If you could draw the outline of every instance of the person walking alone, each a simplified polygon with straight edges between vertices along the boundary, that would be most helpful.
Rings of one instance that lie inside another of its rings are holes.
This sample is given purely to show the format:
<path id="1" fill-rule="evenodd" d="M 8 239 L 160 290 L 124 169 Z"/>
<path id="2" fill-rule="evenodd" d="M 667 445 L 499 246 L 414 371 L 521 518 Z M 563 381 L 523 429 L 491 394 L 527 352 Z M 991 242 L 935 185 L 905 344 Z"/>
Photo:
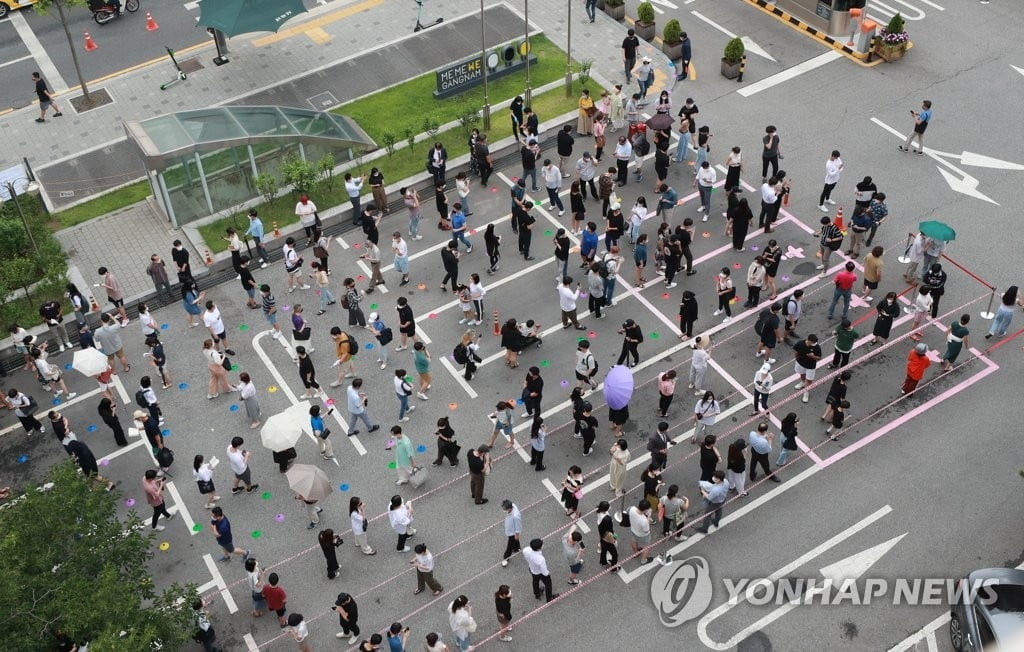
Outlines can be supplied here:
<path id="1" fill-rule="evenodd" d="M 923 100 L 921 111 L 915 111 L 911 110 L 910 113 L 915 121 L 913 129 L 903 145 L 898 146 L 899 151 L 904 152 L 908 152 L 912 151 L 912 142 L 916 137 L 919 149 L 913 150 L 917 155 L 923 155 L 924 152 L 923 137 L 932 117 L 932 102 L 929 100 Z"/>
<path id="2" fill-rule="evenodd" d="M 818 208 L 823 212 L 827 213 L 829 210 L 826 204 L 835 205 L 835 201 L 831 199 L 831 193 L 839 181 L 841 173 L 844 168 L 844 164 L 840 156 L 839 150 L 833 150 L 829 158 L 825 164 L 825 170 L 824 185 L 819 200 Z"/>
<path id="3" fill-rule="evenodd" d="M 501 564 L 504 568 L 508 566 L 508 560 L 513 554 L 521 551 L 522 520 L 520 510 L 512 501 L 505 499 L 502 503 L 502 508 L 505 512 L 504 523 L 504 530 L 507 540 Z"/>

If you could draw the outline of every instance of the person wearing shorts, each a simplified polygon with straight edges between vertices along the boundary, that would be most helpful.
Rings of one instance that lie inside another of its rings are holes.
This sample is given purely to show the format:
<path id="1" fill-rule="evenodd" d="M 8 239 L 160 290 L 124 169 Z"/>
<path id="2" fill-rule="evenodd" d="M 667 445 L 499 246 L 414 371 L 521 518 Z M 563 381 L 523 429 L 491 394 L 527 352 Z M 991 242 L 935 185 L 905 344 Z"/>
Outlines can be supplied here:
<path id="1" fill-rule="evenodd" d="M 215 349 L 219 349 L 228 355 L 236 355 L 234 351 L 230 348 L 226 336 L 226 328 L 222 319 L 220 311 L 212 300 L 208 300 L 205 304 L 206 310 L 203 314 L 203 321 L 208 330 L 211 335 Z"/>
<path id="2" fill-rule="evenodd" d="M 415 342 L 419 341 L 416 331 L 416 326 L 413 311 L 405 297 L 399 297 L 397 301 L 397 308 L 400 338 L 400 344 L 395 349 L 395 351 L 403 351 L 407 349 L 407 343 L 410 338 Z"/>
<path id="3" fill-rule="evenodd" d="M 280 327 L 277 322 L 278 317 L 276 304 L 276 300 L 267 284 L 260 285 L 262 311 L 267 322 L 271 327 L 271 334 L 274 339 L 281 339 L 281 334 Z"/>
<path id="4" fill-rule="evenodd" d="M 401 232 L 395 231 L 393 235 L 392 249 L 394 253 L 394 269 L 401 274 L 400 287 L 409 283 L 408 270 L 408 265 L 409 261 L 408 254 L 408 246 L 401 236 Z"/>
<path id="5" fill-rule="evenodd" d="M 120 327 L 116 324 L 113 315 L 104 313 L 101 318 L 102 326 L 96 330 L 94 336 L 101 349 L 107 356 L 109 365 L 113 367 L 115 359 L 119 360 L 125 372 L 131 371 L 131 365 L 128 361 L 123 349 L 123 343 L 120 334 Z"/>
<path id="6" fill-rule="evenodd" d="M 800 376 L 800 381 L 793 388 L 798 390 L 807 388 L 815 379 L 817 362 L 822 359 L 822 350 L 818 343 L 817 335 L 809 334 L 805 339 L 794 345 L 795 357 L 794 372 Z M 809 403 L 809 392 L 803 391 L 802 402 Z"/>
<path id="7" fill-rule="evenodd" d="M 224 515 L 221 507 L 216 506 L 211 509 L 212 516 L 211 523 L 214 530 L 214 535 L 218 544 L 225 553 L 219 560 L 223 562 L 231 561 L 231 554 L 240 554 L 244 564 L 248 559 L 250 554 L 249 550 L 236 547 L 233 541 L 233 536 L 231 530 L 230 523 Z"/>
<path id="8" fill-rule="evenodd" d="M 775 302 L 770 307 L 770 315 L 766 321 L 762 324 L 762 331 L 760 335 L 760 340 L 754 357 L 761 357 L 763 354 L 768 364 L 774 364 L 776 360 L 772 356 L 773 350 L 777 346 L 780 333 L 780 313 L 782 309 L 782 303 Z"/>
<path id="9" fill-rule="evenodd" d="M 274 572 L 270 573 L 262 590 L 263 595 L 269 609 L 275 612 L 278 617 L 279 624 L 282 628 L 287 626 L 287 621 L 285 617 L 287 610 L 287 594 L 279 585 L 279 576 Z"/>

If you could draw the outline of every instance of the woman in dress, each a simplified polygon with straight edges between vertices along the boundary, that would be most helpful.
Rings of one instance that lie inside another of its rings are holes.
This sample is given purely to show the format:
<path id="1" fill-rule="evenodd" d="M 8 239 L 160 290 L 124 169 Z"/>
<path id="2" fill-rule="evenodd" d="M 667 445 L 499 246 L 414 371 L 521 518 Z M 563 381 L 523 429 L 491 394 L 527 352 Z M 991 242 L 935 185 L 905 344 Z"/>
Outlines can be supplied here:
<path id="1" fill-rule="evenodd" d="M 577 131 L 579 135 L 591 135 L 593 131 L 593 117 L 597 110 L 594 102 L 589 93 L 589 89 L 582 89 L 580 98 L 578 100 L 579 114 L 577 125 Z"/>
<path id="2" fill-rule="evenodd" d="M 701 475 L 700 480 L 704 482 L 712 482 L 712 476 L 718 465 L 721 461 L 721 457 L 716 446 L 716 436 L 709 434 L 704 437 L 699 453 L 699 463 L 701 471 Z"/>
<path id="3" fill-rule="evenodd" d="M 209 463 L 205 462 L 203 454 L 194 456 L 193 471 L 193 476 L 201 495 L 207 496 L 207 501 L 203 508 L 207 509 L 211 509 L 216 506 L 216 501 L 220 500 L 220 496 L 216 495 L 216 492 L 212 476 L 213 470 Z"/>
<path id="4" fill-rule="evenodd" d="M 776 278 L 782 254 L 781 248 L 775 239 L 770 239 L 767 245 L 762 252 L 761 255 L 765 263 L 765 282 L 770 293 L 768 299 L 774 301 L 777 297 L 777 293 Z"/>
<path id="5" fill-rule="evenodd" d="M 585 221 L 586 213 L 585 196 L 582 192 L 583 187 L 580 181 L 574 179 L 570 186 L 570 213 L 571 217 L 570 224 L 570 229 L 573 234 L 580 232 Z"/>
<path id="6" fill-rule="evenodd" d="M 890 336 L 892 326 L 894 321 L 900 314 L 900 307 L 896 300 L 897 296 L 895 292 L 889 292 L 876 306 L 877 315 L 873 326 L 872 335 L 869 345 L 875 345 L 880 340 L 884 343 Z"/>
<path id="7" fill-rule="evenodd" d="M 969 331 L 967 325 L 970 321 L 970 315 L 965 314 L 960 317 L 959 321 L 952 323 L 948 329 L 946 334 L 947 342 L 947 347 L 942 359 L 943 370 L 947 371 L 951 370 L 957 358 L 965 346 L 969 348 L 969 340 L 968 342 Z"/>
<path id="8" fill-rule="evenodd" d="M 318 541 L 325 558 L 327 565 L 327 579 L 333 579 L 337 576 L 337 572 L 340 568 L 336 553 L 336 548 L 342 544 L 342 539 L 340 535 L 336 535 L 331 528 L 326 528 L 319 533 L 318 537 Z"/>
<path id="9" fill-rule="evenodd" d="M 625 106 L 627 99 L 622 89 L 622 84 L 615 84 L 612 94 L 610 119 L 612 130 L 620 129 L 625 122 Z"/>
<path id="10" fill-rule="evenodd" d="M 582 496 L 582 487 L 584 483 L 584 479 L 582 469 L 576 465 L 572 465 L 568 470 L 566 477 L 563 480 L 561 485 L 562 489 L 561 498 L 566 511 L 566 515 L 573 519 L 577 519 L 581 517 L 579 505 L 579 501 Z"/>
<path id="11" fill-rule="evenodd" d="M 250 375 L 246 372 L 242 372 L 239 376 L 240 383 L 239 387 L 240 397 L 244 402 L 246 413 L 250 421 L 250 429 L 258 428 L 261 424 L 261 410 L 257 396 L 257 391 L 251 380 Z"/>
<path id="12" fill-rule="evenodd" d="M 186 314 L 187 323 L 189 328 L 194 328 L 200 324 L 193 319 L 197 316 L 201 314 L 202 310 L 199 305 L 205 301 L 205 292 L 200 292 L 195 281 L 190 279 L 183 282 L 181 288 L 182 303 Z"/>
<path id="13" fill-rule="evenodd" d="M 723 189 L 727 192 L 733 191 L 731 190 L 740 186 L 740 175 L 743 167 L 740 147 L 734 146 L 731 150 L 726 159 L 725 164 L 727 168 L 727 173 Z"/>
<path id="14" fill-rule="evenodd" d="M 1009 287 L 1005 293 L 1001 296 L 1001 303 L 998 308 L 989 331 L 984 338 L 988 339 L 994 335 L 1000 337 L 1005 336 L 1011 322 L 1015 307 L 1016 306 L 1024 307 L 1024 298 L 1018 297 L 1018 286 L 1013 286 Z"/>
<path id="15" fill-rule="evenodd" d="M 494 224 L 488 224 L 484 236 L 485 248 L 489 261 L 489 265 L 487 272 L 491 274 L 498 270 L 498 262 L 500 258 L 500 235 L 496 234 L 494 228 Z"/>
<path id="16" fill-rule="evenodd" d="M 602 159 L 604 148 L 606 145 L 606 137 L 605 135 L 607 118 L 594 121 L 593 128 L 595 150 L 594 163 L 600 163 Z"/>
<path id="17" fill-rule="evenodd" d="M 631 453 L 628 449 L 628 443 L 626 439 L 620 438 L 610 449 L 611 462 L 609 468 L 609 485 L 611 489 L 616 496 L 620 496 L 625 494 L 625 489 L 624 485 L 627 466 L 631 458 Z"/>
<path id="18" fill-rule="evenodd" d="M 461 325 L 469 323 L 473 324 L 475 320 L 475 314 L 473 308 L 473 304 L 469 288 L 465 285 L 460 283 L 455 290 L 458 297 L 459 309 L 462 313 L 462 318 L 457 322 Z"/>
<path id="19" fill-rule="evenodd" d="M 430 370 L 431 357 L 423 342 L 415 342 L 413 348 L 413 355 L 414 367 L 418 376 L 419 387 L 417 395 L 420 399 L 425 399 L 427 390 L 431 388 L 432 377 Z"/>

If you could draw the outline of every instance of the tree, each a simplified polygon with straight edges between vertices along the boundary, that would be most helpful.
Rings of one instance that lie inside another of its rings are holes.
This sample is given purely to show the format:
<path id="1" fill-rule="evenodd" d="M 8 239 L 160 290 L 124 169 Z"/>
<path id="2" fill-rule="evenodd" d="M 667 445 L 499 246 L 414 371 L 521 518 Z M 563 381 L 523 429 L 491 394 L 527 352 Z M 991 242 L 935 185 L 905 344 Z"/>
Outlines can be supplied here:
<path id="1" fill-rule="evenodd" d="M 195 587 L 174 585 L 157 595 L 146 564 L 151 555 L 151 535 L 142 532 L 142 521 L 133 510 L 125 523 L 117 519 L 117 495 L 79 473 L 71 460 L 51 468 L 46 486 L 29 489 L 0 514 L 0 558 L 4 559 L 4 569 L 0 576 L 0 649 L 30 651 L 55 649 L 55 632 L 62 631 L 75 642 L 89 641 L 94 652 L 122 650 L 179 649 L 194 632 L 191 604 L 197 596 Z"/>
<path id="2" fill-rule="evenodd" d="M 92 103 L 86 81 L 82 73 L 75 45 L 68 25 L 67 10 L 74 7 L 87 6 L 87 0 L 38 0 L 34 7 L 37 14 L 48 15 L 52 7 L 56 7 L 59 21 L 63 29 L 68 43 L 76 73 L 82 90 L 84 104 L 88 107 Z"/>

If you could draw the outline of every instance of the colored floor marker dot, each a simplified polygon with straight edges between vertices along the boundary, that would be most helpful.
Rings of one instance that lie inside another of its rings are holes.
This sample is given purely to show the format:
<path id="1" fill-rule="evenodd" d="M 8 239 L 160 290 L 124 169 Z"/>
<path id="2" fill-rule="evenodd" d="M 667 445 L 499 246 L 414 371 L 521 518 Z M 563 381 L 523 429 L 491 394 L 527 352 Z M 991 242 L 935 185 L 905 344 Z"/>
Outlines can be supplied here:
<path id="1" fill-rule="evenodd" d="M 710 238 L 711 236 L 711 232 L 707 231 L 703 231 L 705 232 L 702 232 L 702 237 L 705 238 Z"/>
<path id="2" fill-rule="evenodd" d="M 61 399 L 57 397 L 56 397 L 52 399 L 52 404 L 56 406 L 61 404 Z"/>
<path id="3" fill-rule="evenodd" d="M 549 237 L 553 235 L 553 232 L 550 230 L 545 230 L 544 235 Z"/>
<path id="4" fill-rule="evenodd" d="M 425 290 L 427 289 L 427 285 L 424 283 L 420 283 L 416 285 L 419 290 Z"/>
<path id="5" fill-rule="evenodd" d="M 235 372 L 238 371 L 239 367 L 237 364 L 233 364 L 231 368 L 231 371 Z"/>
<path id="6" fill-rule="evenodd" d="M 597 337 L 597 333 L 594 331 L 589 331 L 587 335 L 587 337 L 591 339 L 595 339 Z"/>
<path id="7" fill-rule="evenodd" d="M 71 363 L 67 363 L 64 365 L 64 369 L 67 370 L 71 370 L 73 366 Z"/>
<path id="8" fill-rule="evenodd" d="M 657 331 L 650 333 L 649 337 L 653 340 L 656 340 L 660 338 L 660 334 Z"/>
<path id="9" fill-rule="evenodd" d="M 158 547 L 160 551 L 166 551 L 170 549 L 170 544 L 167 542 L 161 542 Z"/>
<path id="10" fill-rule="evenodd" d="M 469 232 L 470 235 L 476 235 L 477 231 L 476 229 L 471 229 Z"/>
<path id="11" fill-rule="evenodd" d="M 568 388 L 570 384 L 568 380 L 561 380 L 559 385 L 563 388 Z"/>
<path id="12" fill-rule="evenodd" d="M 453 411 L 457 410 L 458 406 L 456 402 L 450 402 L 448 405 L 449 410 Z"/>
<path id="13" fill-rule="evenodd" d="M 165 429 L 161 431 L 161 436 L 164 437 L 171 436 L 172 432 L 170 429 Z"/>
<path id="14" fill-rule="evenodd" d="M 279 513 L 274 516 L 274 520 L 279 523 L 283 523 L 285 520 L 285 516 L 283 513 Z"/>
<path id="15" fill-rule="evenodd" d="M 259 530 L 254 530 L 251 534 L 252 538 L 257 539 L 261 537 L 263 533 Z"/>
<path id="16" fill-rule="evenodd" d="M 368 343 L 366 344 L 365 345 L 365 349 L 370 350 L 374 348 L 374 344 L 372 343 Z"/>
<path id="17" fill-rule="evenodd" d="M 425 445 L 419 445 L 416 449 L 418 453 L 422 453 L 426 452 L 427 448 Z"/>
<path id="18" fill-rule="evenodd" d="M 22 454 L 17 459 L 18 464 L 22 464 L 26 463 L 29 459 L 30 458 L 26 455 Z"/>
<path id="19" fill-rule="evenodd" d="M 490 191 L 495 193 L 498 192 L 498 191 L 497 187 L 492 186 L 490 189 Z"/>
<path id="20" fill-rule="evenodd" d="M 358 275 L 357 278 L 358 281 L 361 281 L 365 279 L 365 276 L 363 275 Z"/>
<path id="21" fill-rule="evenodd" d="M 588 297 L 588 293 L 586 292 L 581 292 L 580 295 L 581 298 L 585 299 Z"/>
<path id="22" fill-rule="evenodd" d="M 378 308 L 378 304 L 374 303 L 369 305 L 372 310 L 377 310 Z"/>
<path id="23" fill-rule="evenodd" d="M 395 445 L 395 441 L 393 438 L 389 438 L 386 442 L 385 445 L 387 450 L 388 450 L 392 449 Z"/>
<path id="24" fill-rule="evenodd" d="M 335 405 L 335 401 L 331 398 L 327 398 L 324 402 L 327 407 L 332 407 Z"/>
<path id="25" fill-rule="evenodd" d="M 349 489 L 349 484 L 345 483 L 343 483 L 339 485 L 339 490 L 342 491 L 348 491 Z"/>
<path id="26" fill-rule="evenodd" d="M 264 500 L 270 500 L 272 497 L 272 493 L 268 491 L 269 492 L 263 492 L 260 497 Z"/>
<path id="27" fill-rule="evenodd" d="M 234 404 L 230 406 L 229 409 L 232 412 L 236 412 L 239 410 L 239 406 Z"/>
<path id="28" fill-rule="evenodd" d="M 352 244 L 352 248 L 357 249 L 358 249 L 361 247 L 361 243 L 357 243 L 359 242 Z"/>
<path id="29" fill-rule="evenodd" d="M 664 293 L 660 296 L 662 296 L 662 299 L 670 299 L 671 295 L 668 293 Z"/>
<path id="30" fill-rule="evenodd" d="M 97 430 L 97 426 L 94 424 L 90 424 L 87 428 L 88 433 L 89 432 L 94 432 Z"/>
<path id="31" fill-rule="evenodd" d="M 586 338 L 583 336 L 579 336 L 575 339 L 578 343 L 584 341 Z"/>
<path id="32" fill-rule="evenodd" d="M 108 466 L 110 462 L 110 460 L 105 458 L 100 460 L 99 459 L 98 465 L 101 466 Z"/>
<path id="33" fill-rule="evenodd" d="M 517 405 L 523 405 L 524 403 L 523 399 L 521 398 L 517 398 L 515 402 L 516 402 Z"/>
<path id="34" fill-rule="evenodd" d="M 387 466 L 388 466 L 389 469 L 396 469 L 396 464 L 393 460 L 392 462 L 389 462 Z"/>
<path id="35" fill-rule="evenodd" d="M 749 248 L 753 251 L 759 251 L 760 247 L 756 245 L 753 245 Z"/>
<path id="36" fill-rule="evenodd" d="M 129 508 L 132 508 L 135 504 L 135 500 L 131 498 L 129 498 L 124 501 L 125 506 Z"/>
<path id="37" fill-rule="evenodd" d="M 188 384 L 183 382 L 178 385 L 179 390 L 185 390 L 188 388 Z"/>
<path id="38" fill-rule="evenodd" d="M 789 282 L 790 280 L 790 276 L 786 275 L 785 275 L 781 277 L 781 280 L 784 282 Z"/>
<path id="39" fill-rule="evenodd" d="M 429 313 L 428 315 L 428 319 L 436 319 L 438 315 L 435 313 Z"/>
<path id="40" fill-rule="evenodd" d="M 815 255 L 817 258 L 821 258 L 821 252 L 819 251 L 815 253 Z"/>
<path id="41" fill-rule="evenodd" d="M 550 366 L 550 362 L 547 360 L 543 360 L 540 364 L 541 367 L 546 367 Z"/>
<path id="42" fill-rule="evenodd" d="M 517 183 L 519 179 L 519 177 L 517 176 L 512 176 L 511 179 L 513 183 Z"/>
<path id="43" fill-rule="evenodd" d="M 742 268 L 742 264 L 737 262 L 738 263 L 733 263 L 732 267 L 735 269 L 740 269 Z"/>
<path id="44" fill-rule="evenodd" d="M 272 385 L 267 388 L 268 393 L 276 393 L 278 390 L 277 386 Z"/>
<path id="45" fill-rule="evenodd" d="M 168 330 L 169 328 L 169 324 L 163 323 L 165 324 L 161 324 L 160 329 L 163 330 Z"/>
<path id="46" fill-rule="evenodd" d="M 247 331 L 249 328 L 247 324 L 243 324 L 239 326 L 239 330 L 242 331 Z"/>
<path id="47" fill-rule="evenodd" d="M 192 530 L 194 532 L 199 532 L 202 530 L 203 526 L 201 524 L 195 523 L 197 524 L 193 525 Z"/>
<path id="48" fill-rule="evenodd" d="M 280 307 L 283 312 L 291 311 L 291 307 L 292 306 L 288 305 L 284 305 Z M 317 295 L 319 295 L 319 290 L 317 290 Z"/>
<path id="49" fill-rule="evenodd" d="M 734 304 L 738 303 L 741 299 L 741 297 L 737 296 L 734 297 L 734 298 L 730 300 L 730 304 Z"/>

